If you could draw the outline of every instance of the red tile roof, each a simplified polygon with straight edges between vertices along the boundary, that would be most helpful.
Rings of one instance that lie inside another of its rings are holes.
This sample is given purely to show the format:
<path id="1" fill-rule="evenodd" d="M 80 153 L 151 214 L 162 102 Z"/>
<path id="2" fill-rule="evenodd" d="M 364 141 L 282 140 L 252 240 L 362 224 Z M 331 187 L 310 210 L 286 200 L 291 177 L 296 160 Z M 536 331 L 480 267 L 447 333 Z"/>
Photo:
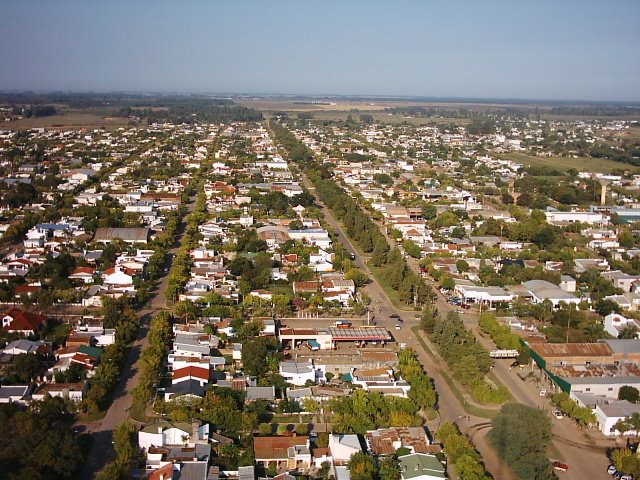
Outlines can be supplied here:
<path id="1" fill-rule="evenodd" d="M 12 321 L 9 325 L 2 327 L 7 331 L 27 331 L 27 330 L 35 332 L 45 324 L 47 320 L 45 316 L 38 314 L 21 310 L 17 308 L 11 308 L 3 313 L 2 318 L 11 317 Z"/>
<path id="2" fill-rule="evenodd" d="M 70 274 L 73 275 L 81 275 L 79 274 L 93 275 L 95 271 L 95 269 L 91 267 L 78 267 Z"/>
<path id="3" fill-rule="evenodd" d="M 286 460 L 288 457 L 288 448 L 295 446 L 307 446 L 308 436 L 293 436 L 289 437 L 279 436 L 273 436 L 271 437 L 254 437 L 254 455 L 256 460 Z"/>
<path id="4" fill-rule="evenodd" d="M 193 366 L 188 366 L 173 371 L 173 379 L 181 378 L 192 377 L 209 381 L 209 370 L 201 367 Z"/>

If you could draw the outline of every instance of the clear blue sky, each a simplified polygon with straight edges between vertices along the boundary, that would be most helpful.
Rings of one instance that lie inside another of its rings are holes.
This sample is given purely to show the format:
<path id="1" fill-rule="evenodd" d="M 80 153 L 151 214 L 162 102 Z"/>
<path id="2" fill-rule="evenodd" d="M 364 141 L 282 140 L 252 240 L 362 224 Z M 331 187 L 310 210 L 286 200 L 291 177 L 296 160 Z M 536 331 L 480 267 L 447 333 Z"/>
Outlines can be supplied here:
<path id="1" fill-rule="evenodd" d="M 401 1 L 325 1 L 117 0 L 0 0 L 0 89 L 215 92 L 388 95 L 607 100 L 640 100 L 640 0 L 607 0 Z"/>

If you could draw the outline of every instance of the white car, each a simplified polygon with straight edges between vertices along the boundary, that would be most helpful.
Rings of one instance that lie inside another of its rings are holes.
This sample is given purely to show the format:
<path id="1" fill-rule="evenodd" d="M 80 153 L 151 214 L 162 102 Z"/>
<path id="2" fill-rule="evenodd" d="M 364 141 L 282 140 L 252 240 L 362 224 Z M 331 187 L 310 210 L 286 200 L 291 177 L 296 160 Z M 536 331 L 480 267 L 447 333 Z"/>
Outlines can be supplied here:
<path id="1" fill-rule="evenodd" d="M 546 389 L 541 389 L 539 393 L 540 397 L 546 397 L 547 391 Z"/>
<path id="2" fill-rule="evenodd" d="M 617 472 L 617 468 L 613 465 L 609 465 L 607 471 L 608 474 L 613 475 Z"/>
<path id="3" fill-rule="evenodd" d="M 395 329 L 398 330 L 402 329 L 401 328 L 401 324 L 399 323 L 398 323 L 395 325 Z"/>
<path id="4" fill-rule="evenodd" d="M 563 414 L 558 410 L 554 410 L 552 413 L 555 418 L 557 419 L 561 419 L 563 418 Z"/>

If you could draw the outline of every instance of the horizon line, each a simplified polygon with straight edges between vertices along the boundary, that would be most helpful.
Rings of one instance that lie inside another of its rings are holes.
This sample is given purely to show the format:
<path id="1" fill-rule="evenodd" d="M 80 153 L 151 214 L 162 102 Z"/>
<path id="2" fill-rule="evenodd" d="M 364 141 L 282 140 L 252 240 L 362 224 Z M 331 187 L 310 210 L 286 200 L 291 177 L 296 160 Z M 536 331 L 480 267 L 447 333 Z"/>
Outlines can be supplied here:
<path id="1" fill-rule="evenodd" d="M 245 97 L 249 96 L 262 97 L 280 97 L 326 99 L 372 99 L 381 101 L 406 100 L 459 103 L 470 102 L 486 103 L 491 102 L 520 103 L 538 103 L 583 104 L 612 104 L 619 105 L 640 106 L 640 100 L 579 99 L 564 99 L 525 97 L 483 97 L 450 95 L 446 96 L 378 94 L 348 94 L 326 93 L 295 93 L 273 92 L 219 92 L 171 90 L 154 90 L 128 89 L 110 90 L 72 89 L 6 89 L 0 88 L 0 94 L 35 95 L 52 94 L 133 95 L 147 96 L 151 95 L 174 96 L 203 96 L 226 97 Z"/>

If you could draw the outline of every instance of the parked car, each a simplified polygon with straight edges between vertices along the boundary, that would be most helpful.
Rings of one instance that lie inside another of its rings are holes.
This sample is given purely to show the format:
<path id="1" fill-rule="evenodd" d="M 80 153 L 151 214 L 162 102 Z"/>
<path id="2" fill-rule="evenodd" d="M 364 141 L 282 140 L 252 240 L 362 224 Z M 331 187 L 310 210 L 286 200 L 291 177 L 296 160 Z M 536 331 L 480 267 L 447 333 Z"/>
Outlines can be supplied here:
<path id="1" fill-rule="evenodd" d="M 615 465 L 612 464 L 608 466 L 607 473 L 611 475 L 615 475 L 617 473 L 617 469 L 616 469 Z"/>
<path id="2" fill-rule="evenodd" d="M 539 393 L 540 396 L 542 397 L 546 397 L 547 391 L 546 389 L 541 389 Z"/>
<path id="3" fill-rule="evenodd" d="M 555 418 L 557 419 L 561 419 L 563 418 L 563 414 L 558 410 L 554 410 L 552 413 Z"/>
<path id="4" fill-rule="evenodd" d="M 568 465 L 558 461 L 554 461 L 553 464 L 552 463 L 554 469 L 562 472 L 566 472 L 568 469 Z"/>
<path id="5" fill-rule="evenodd" d="M 401 328 L 401 324 L 399 323 L 398 323 L 395 325 L 395 329 L 398 330 L 402 329 Z"/>
<path id="6" fill-rule="evenodd" d="M 624 475 L 619 479 L 622 480 L 634 480 L 632 475 Z"/>
<path id="7" fill-rule="evenodd" d="M 397 314 L 392 314 L 388 317 L 395 319 L 398 319 L 399 317 L 399 315 Z"/>

